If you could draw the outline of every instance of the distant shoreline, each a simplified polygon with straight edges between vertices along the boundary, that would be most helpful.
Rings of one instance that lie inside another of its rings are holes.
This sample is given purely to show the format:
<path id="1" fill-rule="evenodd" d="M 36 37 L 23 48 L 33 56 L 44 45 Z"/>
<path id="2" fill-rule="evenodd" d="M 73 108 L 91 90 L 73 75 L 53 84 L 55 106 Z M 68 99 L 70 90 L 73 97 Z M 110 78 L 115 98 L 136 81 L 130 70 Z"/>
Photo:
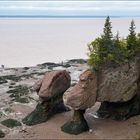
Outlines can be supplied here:
<path id="1" fill-rule="evenodd" d="M 99 18 L 103 19 L 101 18 L 106 18 L 106 16 L 40 16 L 42 15 L 36 16 L 12 16 L 6 15 L 8 16 L 0 16 L 0 19 L 3 18 L 1 19 L 5 18 L 9 18 L 7 19 L 12 18 L 38 18 L 36 19 L 41 18 L 79 18 L 77 19 L 82 18 L 93 18 L 97 19 L 95 18 L 101 19 Z M 112 18 L 140 18 L 140 16 L 109 16 Z"/>
<path id="2" fill-rule="evenodd" d="M 0 65 L 5 65 L 5 67 L 16 67 L 33 66 L 40 63 L 45 62 L 53 62 L 57 63 L 62 61 L 69 60 L 75 58 L 81 58 L 86 59 L 87 57 L 88 49 L 87 44 L 102 34 L 102 28 L 104 24 L 104 18 L 28 18 L 0 18 L 0 45 L 1 43 L 0 52 Z M 118 30 L 120 33 L 120 37 L 127 37 L 129 27 L 131 19 L 135 20 L 136 26 L 137 26 L 136 31 L 138 34 L 140 31 L 140 18 L 136 18 L 112 18 L 113 34 L 114 36 Z"/>

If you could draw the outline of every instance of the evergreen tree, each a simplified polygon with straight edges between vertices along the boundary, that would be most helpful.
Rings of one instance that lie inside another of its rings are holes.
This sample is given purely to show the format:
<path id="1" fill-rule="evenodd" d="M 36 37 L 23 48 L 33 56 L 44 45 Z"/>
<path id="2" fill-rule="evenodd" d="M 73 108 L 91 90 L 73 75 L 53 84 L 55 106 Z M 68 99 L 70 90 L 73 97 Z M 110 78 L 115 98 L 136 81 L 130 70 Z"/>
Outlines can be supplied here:
<path id="1" fill-rule="evenodd" d="M 103 32 L 103 36 L 102 34 L 100 44 L 101 48 L 100 46 L 100 51 L 99 51 L 101 55 L 101 58 L 104 60 L 105 59 L 110 55 L 111 55 L 113 48 L 113 38 L 112 40 L 113 36 L 113 35 L 111 30 L 112 28 L 110 20 L 110 19 L 109 15 L 106 19 L 104 26 Z"/>
<path id="2" fill-rule="evenodd" d="M 137 38 L 137 51 L 140 52 L 140 33 L 138 33 Z"/>
<path id="3" fill-rule="evenodd" d="M 119 47 L 120 46 L 120 42 L 119 37 L 120 39 L 119 34 L 119 33 L 118 31 L 114 39 L 114 45 L 115 47 Z"/>
<path id="4" fill-rule="evenodd" d="M 111 30 L 112 28 L 110 20 L 110 19 L 109 15 L 106 19 L 104 26 L 104 28 L 103 33 L 104 33 L 102 37 L 106 40 L 110 40 L 110 42 L 113 37 L 112 31 Z"/>
<path id="5" fill-rule="evenodd" d="M 131 24 L 129 30 L 129 35 L 127 37 L 127 46 L 128 50 L 132 51 L 136 51 L 135 50 L 137 46 L 137 39 L 135 29 L 136 29 L 134 21 L 132 19 Z"/>

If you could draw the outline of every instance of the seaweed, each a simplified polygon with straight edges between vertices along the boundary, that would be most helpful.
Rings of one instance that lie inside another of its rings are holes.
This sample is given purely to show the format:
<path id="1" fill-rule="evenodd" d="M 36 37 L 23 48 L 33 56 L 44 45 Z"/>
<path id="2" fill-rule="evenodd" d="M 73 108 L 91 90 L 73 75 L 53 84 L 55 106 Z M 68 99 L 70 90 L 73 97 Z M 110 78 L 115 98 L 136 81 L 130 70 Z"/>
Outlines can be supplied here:
<path id="1" fill-rule="evenodd" d="M 2 120 L 1 124 L 9 128 L 18 127 L 16 126 L 21 126 L 22 125 L 19 121 L 12 119 L 7 119 L 3 121 Z"/>

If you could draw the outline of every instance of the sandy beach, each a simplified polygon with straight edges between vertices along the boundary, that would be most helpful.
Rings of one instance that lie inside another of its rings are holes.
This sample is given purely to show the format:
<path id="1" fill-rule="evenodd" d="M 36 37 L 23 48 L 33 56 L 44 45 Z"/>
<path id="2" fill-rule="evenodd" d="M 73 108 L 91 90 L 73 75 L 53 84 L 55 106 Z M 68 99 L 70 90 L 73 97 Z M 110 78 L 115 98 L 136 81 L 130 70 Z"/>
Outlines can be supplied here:
<path id="1" fill-rule="evenodd" d="M 75 58 L 87 58 L 87 44 L 97 37 L 102 33 L 102 29 L 104 24 L 104 18 L 58 18 L 48 18 L 40 19 L 42 18 L 37 19 L 15 18 L 1 18 L 0 21 L 0 65 L 3 64 L 7 67 L 33 66 L 40 63 L 47 62 L 59 62 Z M 114 34 L 118 31 L 120 32 L 120 36 L 124 37 L 128 33 L 128 29 L 130 24 L 131 18 L 111 18 L 113 28 L 112 30 Z M 136 31 L 140 33 L 140 18 L 134 18 L 136 25 Z"/>
<path id="2" fill-rule="evenodd" d="M 12 129 L 7 127 L 0 124 L 0 128 L 6 135 L 4 139 L 134 139 L 139 138 L 139 134 L 140 125 L 139 127 L 140 116 L 131 117 L 131 118 L 125 121 L 117 121 L 109 119 L 105 119 L 97 118 L 93 115 L 99 107 L 101 103 L 97 102 L 94 107 L 86 110 L 85 117 L 88 123 L 89 128 L 93 130 L 92 133 L 86 132 L 82 133 L 78 135 L 72 135 L 65 133 L 61 131 L 61 126 L 69 120 L 70 120 L 73 114 L 73 111 L 66 112 L 57 114 L 52 117 L 46 122 L 37 125 L 29 126 L 22 124 L 22 126 L 12 128 Z M 39 65 L 34 67 L 10 69 L 6 69 L 0 72 L 1 77 L 8 76 L 15 75 L 17 79 L 11 78 L 6 83 L 1 78 L 0 91 L 0 115 L 1 113 L 0 122 L 6 119 L 11 118 L 15 119 L 21 122 L 22 119 L 35 109 L 38 99 L 37 93 L 31 90 L 35 82 L 41 78 L 42 78 L 45 72 L 53 70 L 65 70 L 69 71 L 72 79 L 73 84 L 78 82 L 78 76 L 89 67 L 85 64 L 66 63 L 70 65 L 67 69 L 63 66 L 59 66 L 58 64 L 50 66 L 42 67 L 44 65 Z M 16 101 L 10 97 L 8 92 L 12 89 L 16 89 L 20 86 L 29 88 L 29 93 L 25 97 L 29 99 L 27 103 Z M 4 77 L 7 78 L 9 77 Z"/>

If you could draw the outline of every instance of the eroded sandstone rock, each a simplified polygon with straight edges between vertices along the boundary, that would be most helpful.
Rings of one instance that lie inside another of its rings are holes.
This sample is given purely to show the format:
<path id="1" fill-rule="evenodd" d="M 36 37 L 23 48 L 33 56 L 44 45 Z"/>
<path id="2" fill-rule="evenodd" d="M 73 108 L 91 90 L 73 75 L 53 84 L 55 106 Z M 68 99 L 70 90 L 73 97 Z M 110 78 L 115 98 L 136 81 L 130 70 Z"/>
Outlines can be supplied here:
<path id="1" fill-rule="evenodd" d="M 97 101 L 101 102 L 105 101 L 112 102 L 124 102 L 128 101 L 134 97 L 136 95 L 138 86 L 137 83 L 137 81 L 139 77 L 139 68 L 138 68 L 140 64 L 140 57 L 138 56 L 136 57 L 128 63 L 125 63 L 125 64 L 121 66 L 116 68 L 110 67 L 105 67 L 107 66 L 102 67 L 102 68 L 98 73 L 98 88 Z"/>
<path id="2" fill-rule="evenodd" d="M 64 104 L 67 106 L 69 106 L 75 110 L 84 110 L 94 105 L 95 101 L 96 101 L 97 85 L 97 76 L 90 70 L 88 70 L 86 71 L 80 75 L 80 80 L 71 90 L 64 93 L 63 98 Z"/>
<path id="3" fill-rule="evenodd" d="M 40 101 L 37 105 L 34 111 L 32 112 L 23 119 L 23 123 L 27 124 L 28 125 L 32 125 L 40 123 L 47 121 L 50 117 L 57 113 L 62 113 L 60 112 L 68 111 L 68 109 L 64 106 L 62 97 L 64 92 L 70 87 L 71 79 L 69 74 L 67 71 L 63 70 L 64 71 L 54 71 L 46 73 L 45 76 L 34 85 L 34 89 L 36 90 L 38 95 L 39 95 L 40 99 Z"/>
<path id="4" fill-rule="evenodd" d="M 57 96 L 57 95 L 62 93 L 63 94 L 70 86 L 71 79 L 69 73 L 67 71 L 63 70 L 64 71 L 54 71 L 46 73 L 42 80 L 43 81 L 39 81 L 36 87 L 36 91 L 38 88 L 38 93 L 36 94 L 40 95 L 38 96 L 44 99 L 45 100 L 47 100 L 51 98 L 52 97 Z"/>

